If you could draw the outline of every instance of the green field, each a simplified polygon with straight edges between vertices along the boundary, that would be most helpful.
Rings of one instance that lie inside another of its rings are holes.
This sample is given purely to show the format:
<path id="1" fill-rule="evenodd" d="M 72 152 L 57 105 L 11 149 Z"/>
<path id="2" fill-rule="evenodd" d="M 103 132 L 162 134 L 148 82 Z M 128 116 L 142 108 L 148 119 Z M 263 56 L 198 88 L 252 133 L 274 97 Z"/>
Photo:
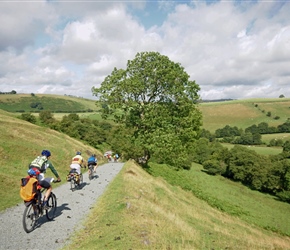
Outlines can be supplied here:
<path id="1" fill-rule="evenodd" d="M 275 140 L 281 139 L 284 142 L 288 140 L 289 142 L 290 140 L 290 133 L 277 133 L 273 134 L 270 134 L 262 135 L 262 141 L 267 144 L 272 140 L 274 139 Z"/>
<path id="2" fill-rule="evenodd" d="M 2 94 L 0 97 L 0 109 L 10 112 L 39 112 L 42 110 L 48 110 L 52 112 L 82 112 L 90 110 L 95 111 L 99 109 L 96 105 L 96 101 L 82 98 L 67 96 L 52 95 L 42 94 L 37 94 L 34 96 L 27 94 L 10 94 L 6 95 Z M 31 105 L 37 103 L 41 105 L 32 109 Z"/>
<path id="3" fill-rule="evenodd" d="M 270 147 L 262 146 L 252 145 L 250 146 L 246 145 L 242 145 L 242 146 L 247 148 L 253 150 L 259 154 L 264 155 L 276 155 L 280 153 L 282 153 L 282 147 Z M 221 144 L 229 149 L 231 149 L 236 145 L 227 143 L 223 143 Z"/>
<path id="4" fill-rule="evenodd" d="M 289 117 L 290 119 L 290 98 L 280 98 L 276 99 L 256 99 L 240 100 L 220 102 L 202 103 L 200 105 L 200 109 L 203 115 L 203 127 L 213 133 L 218 129 L 227 126 L 225 125 L 236 126 L 243 129 L 255 124 L 258 125 L 259 123 L 266 122 L 269 126 L 273 126 L 275 127 L 286 122 Z M 267 116 L 267 112 L 271 112 L 271 117 Z M 280 117 L 278 120 L 274 119 L 275 115 Z"/>

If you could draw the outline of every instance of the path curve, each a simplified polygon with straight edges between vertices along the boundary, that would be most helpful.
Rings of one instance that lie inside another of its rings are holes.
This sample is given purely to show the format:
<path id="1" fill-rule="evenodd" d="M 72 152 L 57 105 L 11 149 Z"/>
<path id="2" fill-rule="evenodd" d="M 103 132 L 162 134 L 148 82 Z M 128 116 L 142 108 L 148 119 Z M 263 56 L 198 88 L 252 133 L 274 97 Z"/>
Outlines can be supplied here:
<path id="1" fill-rule="evenodd" d="M 15 250 L 34 249 L 47 249 L 51 250 L 55 249 L 59 249 L 69 242 L 68 239 L 71 234 L 76 230 L 80 228 L 83 220 L 88 215 L 89 211 L 98 198 L 102 195 L 108 185 L 115 177 L 123 167 L 124 163 L 108 163 L 97 167 L 96 176 L 93 180 L 89 181 L 87 172 L 84 174 L 83 187 L 79 190 L 72 192 L 70 189 L 70 183 L 68 182 L 53 190 L 57 197 L 57 210 L 55 219 L 52 221 L 47 221 L 45 215 L 41 221 L 41 225 L 32 232 L 27 234 L 23 229 L 22 222 L 23 211 L 25 207 L 22 203 L 4 212 L 0 213 L 0 249 L 11 249 Z M 63 175 L 62 179 L 65 183 L 65 178 Z"/>

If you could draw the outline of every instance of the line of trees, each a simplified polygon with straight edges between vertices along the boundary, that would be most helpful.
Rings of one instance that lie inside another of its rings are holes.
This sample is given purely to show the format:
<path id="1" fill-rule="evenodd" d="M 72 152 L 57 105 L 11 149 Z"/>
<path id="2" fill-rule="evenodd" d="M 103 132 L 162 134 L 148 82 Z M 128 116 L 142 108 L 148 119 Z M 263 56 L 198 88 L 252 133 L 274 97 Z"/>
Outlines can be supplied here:
<path id="1" fill-rule="evenodd" d="M 223 128 L 216 130 L 214 134 L 211 134 L 209 131 L 205 130 L 202 131 L 201 136 L 210 140 L 213 141 L 217 139 L 221 142 L 236 144 L 249 145 L 259 145 L 263 144 L 261 135 L 265 134 L 282 133 L 290 133 L 290 121 L 289 118 L 286 122 L 276 127 L 270 127 L 265 121 L 257 125 L 253 125 L 248 127 L 244 130 L 235 126 L 231 126 L 227 125 Z M 270 141 L 269 146 L 282 146 L 283 141 L 279 140 L 274 140 L 274 139 Z"/>
<path id="2" fill-rule="evenodd" d="M 218 142 L 209 142 L 209 140 L 205 138 L 200 138 L 196 143 L 196 149 L 193 153 L 193 160 L 202 165 L 207 172 L 212 175 L 220 175 L 225 177 L 234 181 L 238 181 L 251 188 L 251 189 L 275 195 L 282 201 L 290 202 L 290 143 L 288 140 L 283 147 L 283 151 L 280 155 L 269 156 L 259 155 L 254 151 L 239 145 L 236 145 L 230 150 L 224 147 Z"/>
<path id="3" fill-rule="evenodd" d="M 0 90 L 0 94 L 16 94 L 18 93 L 14 90 L 13 90 L 9 92 L 1 92 Z"/>

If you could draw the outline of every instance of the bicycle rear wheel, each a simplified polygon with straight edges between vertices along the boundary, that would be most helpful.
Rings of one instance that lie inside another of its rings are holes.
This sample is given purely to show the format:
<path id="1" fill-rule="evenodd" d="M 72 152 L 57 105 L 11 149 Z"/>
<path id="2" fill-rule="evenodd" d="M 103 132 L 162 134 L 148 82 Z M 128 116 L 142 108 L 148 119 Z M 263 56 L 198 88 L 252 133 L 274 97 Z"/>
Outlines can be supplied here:
<path id="1" fill-rule="evenodd" d="M 52 220 L 55 216 L 55 213 L 57 208 L 57 204 L 56 197 L 54 193 L 51 193 L 47 201 L 47 206 L 49 207 L 46 211 L 46 216 L 48 220 Z"/>
<path id="2" fill-rule="evenodd" d="M 73 178 L 71 178 L 70 182 L 71 190 L 74 191 L 76 187 L 75 179 Z"/>
<path id="3" fill-rule="evenodd" d="M 23 227 L 25 232 L 28 233 L 32 232 L 35 228 L 37 224 L 38 217 L 39 215 L 37 206 L 34 204 L 32 203 L 27 206 L 26 206 L 23 214 L 23 218 L 22 223 L 23 221 Z"/>
<path id="4" fill-rule="evenodd" d="M 93 176 L 93 169 L 92 165 L 89 165 L 88 170 L 89 168 L 89 180 L 92 180 Z"/>

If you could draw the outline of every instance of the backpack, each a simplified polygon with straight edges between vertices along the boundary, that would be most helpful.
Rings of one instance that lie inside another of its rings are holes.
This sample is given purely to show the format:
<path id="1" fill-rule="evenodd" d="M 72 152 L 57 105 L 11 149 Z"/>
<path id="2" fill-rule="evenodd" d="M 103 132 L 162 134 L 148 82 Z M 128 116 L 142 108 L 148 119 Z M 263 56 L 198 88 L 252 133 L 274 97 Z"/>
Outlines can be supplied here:
<path id="1" fill-rule="evenodd" d="M 33 160 L 30 165 L 34 167 L 38 167 L 42 173 L 45 172 L 46 168 L 47 157 L 45 156 L 39 156 Z"/>
<path id="2" fill-rule="evenodd" d="M 33 199 L 35 197 L 37 190 L 37 183 L 38 183 L 37 179 L 33 177 L 28 176 L 26 177 L 21 179 L 20 193 L 20 197 L 25 201 L 29 201 Z"/>

